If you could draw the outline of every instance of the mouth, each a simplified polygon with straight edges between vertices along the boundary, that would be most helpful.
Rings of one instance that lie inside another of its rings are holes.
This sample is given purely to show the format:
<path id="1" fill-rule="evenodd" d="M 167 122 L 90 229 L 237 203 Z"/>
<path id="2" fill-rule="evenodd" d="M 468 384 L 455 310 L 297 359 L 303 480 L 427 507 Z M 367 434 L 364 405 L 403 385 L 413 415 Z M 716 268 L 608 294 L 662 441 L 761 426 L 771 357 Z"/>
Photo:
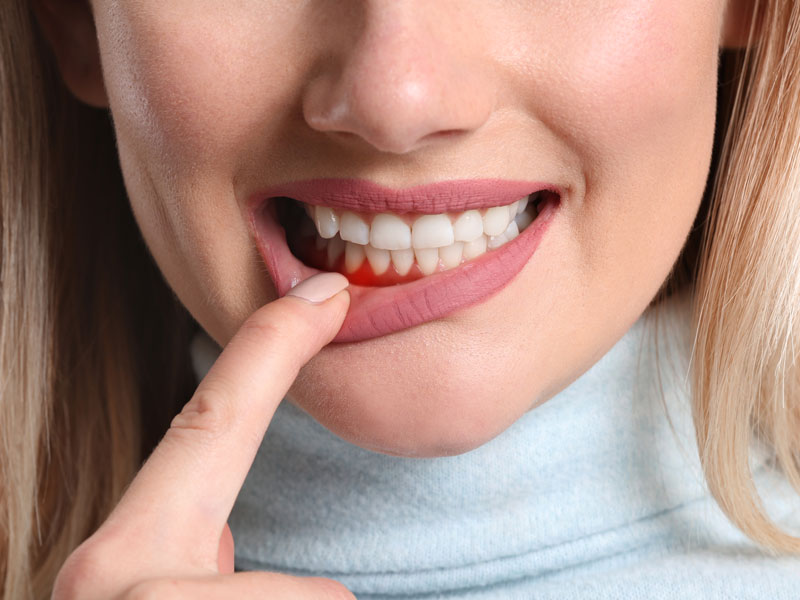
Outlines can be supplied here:
<path id="1" fill-rule="evenodd" d="M 385 335 L 436 319 L 484 301 L 505 287 L 530 260 L 560 207 L 563 191 L 551 184 L 498 180 L 450 181 L 396 191 L 367 181 L 344 179 L 318 179 L 280 185 L 252 196 L 248 203 L 250 223 L 260 253 L 280 296 L 302 281 L 321 271 L 338 271 L 350 279 L 351 306 L 345 321 L 333 342 L 354 342 Z"/>

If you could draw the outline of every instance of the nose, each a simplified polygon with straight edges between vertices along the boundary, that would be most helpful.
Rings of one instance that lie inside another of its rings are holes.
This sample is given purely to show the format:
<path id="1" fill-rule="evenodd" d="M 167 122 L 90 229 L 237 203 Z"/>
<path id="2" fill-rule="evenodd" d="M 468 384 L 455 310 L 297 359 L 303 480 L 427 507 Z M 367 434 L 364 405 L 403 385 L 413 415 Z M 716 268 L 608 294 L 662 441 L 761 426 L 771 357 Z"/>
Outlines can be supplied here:
<path id="1" fill-rule="evenodd" d="M 465 22 L 457 7 L 443 15 L 442 5 L 456 5 L 448 2 L 388 0 L 371 2 L 366 0 L 361 5 L 363 11 L 361 23 L 350 25 L 341 23 L 334 26 L 358 28 L 348 48 L 336 47 L 304 89 L 302 101 L 304 119 L 311 128 L 345 143 L 365 143 L 381 152 L 405 154 L 431 143 L 438 138 L 465 135 L 481 127 L 488 119 L 494 107 L 495 93 L 488 70 L 474 53 L 480 48 L 480 32 L 476 23 Z"/>

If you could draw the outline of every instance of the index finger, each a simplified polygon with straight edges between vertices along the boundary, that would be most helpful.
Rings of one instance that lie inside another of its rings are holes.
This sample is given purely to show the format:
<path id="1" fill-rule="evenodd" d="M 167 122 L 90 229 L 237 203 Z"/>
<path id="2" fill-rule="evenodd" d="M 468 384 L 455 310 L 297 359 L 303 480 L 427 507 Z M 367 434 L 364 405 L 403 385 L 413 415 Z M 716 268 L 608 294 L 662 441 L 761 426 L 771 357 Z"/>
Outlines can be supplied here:
<path id="1" fill-rule="evenodd" d="M 251 315 L 228 344 L 132 483 L 107 522 L 136 530 L 138 539 L 152 537 L 160 555 L 167 554 L 172 557 L 205 556 L 216 566 L 219 537 L 275 410 L 304 364 L 335 336 L 341 326 L 349 304 L 349 293 L 340 293 L 348 284 L 346 277 L 335 273 L 324 273 L 306 280 L 284 297 L 264 306 Z"/>

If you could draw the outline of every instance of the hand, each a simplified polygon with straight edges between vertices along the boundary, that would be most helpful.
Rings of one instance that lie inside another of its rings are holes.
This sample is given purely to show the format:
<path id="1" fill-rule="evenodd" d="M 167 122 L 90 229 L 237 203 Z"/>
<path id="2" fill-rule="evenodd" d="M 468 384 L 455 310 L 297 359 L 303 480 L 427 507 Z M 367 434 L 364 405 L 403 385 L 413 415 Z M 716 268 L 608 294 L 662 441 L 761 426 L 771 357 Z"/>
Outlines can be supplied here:
<path id="1" fill-rule="evenodd" d="M 257 310 L 239 329 L 159 443 L 105 523 L 70 555 L 57 576 L 52 600 L 217 599 L 281 598 L 326 600 L 355 598 L 341 583 L 325 578 L 304 578 L 264 572 L 233 573 L 233 540 L 226 521 L 275 410 L 305 363 L 333 338 L 340 328 L 349 305 L 346 277 L 332 273 L 318 275 L 300 284 L 285 296 Z"/>

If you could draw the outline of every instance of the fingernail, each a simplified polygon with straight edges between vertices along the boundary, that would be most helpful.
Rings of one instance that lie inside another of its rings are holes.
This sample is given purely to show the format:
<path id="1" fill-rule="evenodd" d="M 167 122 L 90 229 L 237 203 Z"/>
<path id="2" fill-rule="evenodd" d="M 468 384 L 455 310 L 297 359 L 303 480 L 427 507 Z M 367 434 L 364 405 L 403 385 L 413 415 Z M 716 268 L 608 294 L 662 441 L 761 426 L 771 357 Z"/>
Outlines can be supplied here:
<path id="1" fill-rule="evenodd" d="M 339 273 L 330 272 L 317 274 L 305 280 L 290 290 L 286 295 L 298 297 L 313 303 L 322 303 L 335 295 L 349 286 L 349 282 L 347 278 Z"/>

